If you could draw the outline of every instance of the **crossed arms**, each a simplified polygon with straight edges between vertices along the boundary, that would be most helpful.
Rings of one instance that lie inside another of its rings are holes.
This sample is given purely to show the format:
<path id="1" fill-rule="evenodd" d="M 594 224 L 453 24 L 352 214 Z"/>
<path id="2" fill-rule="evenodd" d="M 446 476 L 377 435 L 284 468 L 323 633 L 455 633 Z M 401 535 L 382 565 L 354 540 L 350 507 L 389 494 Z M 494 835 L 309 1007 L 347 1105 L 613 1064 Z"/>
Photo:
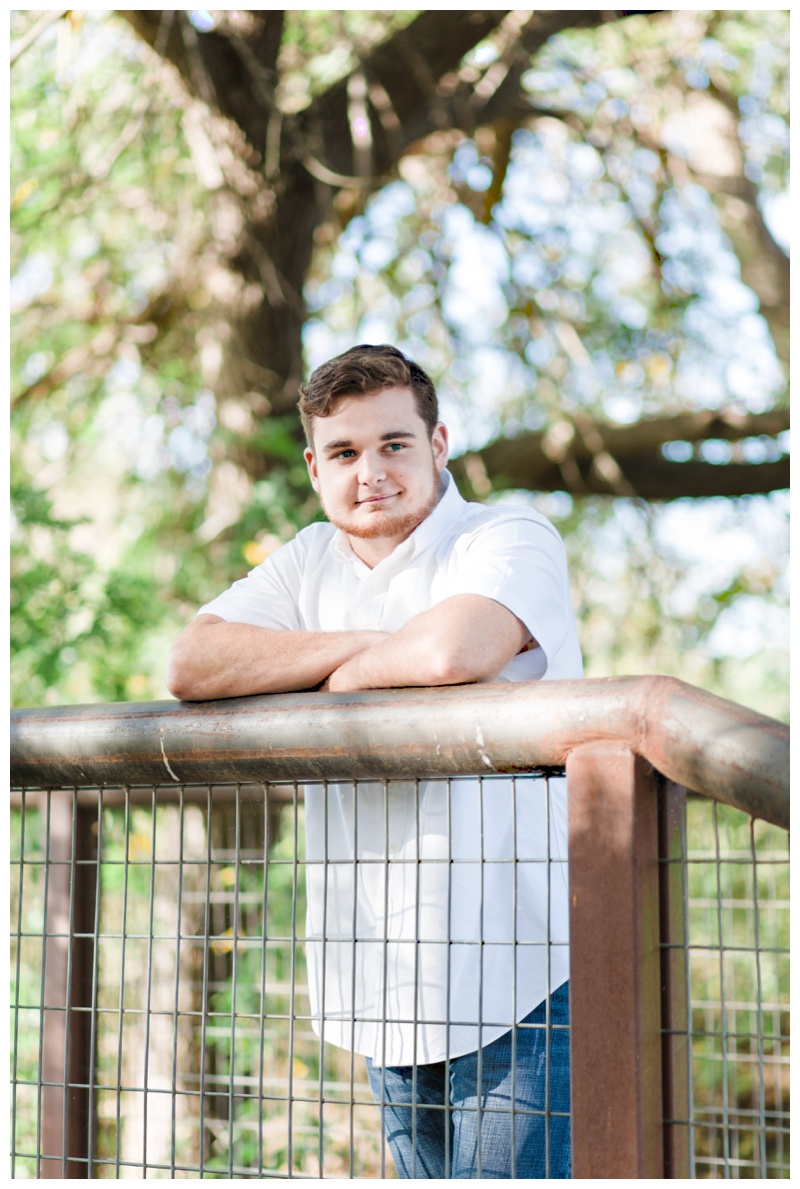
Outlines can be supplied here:
<path id="1" fill-rule="evenodd" d="M 182 632 L 171 649 L 167 670 L 167 685 L 174 697 L 190 701 L 323 688 L 339 693 L 357 689 L 458 684 L 491 680 L 531 641 L 530 633 L 523 623 L 503 605 L 483 595 L 458 594 L 415 616 L 395 633 L 372 631 L 313 632 L 276 630 L 227 621 L 210 614 L 200 615 Z"/>

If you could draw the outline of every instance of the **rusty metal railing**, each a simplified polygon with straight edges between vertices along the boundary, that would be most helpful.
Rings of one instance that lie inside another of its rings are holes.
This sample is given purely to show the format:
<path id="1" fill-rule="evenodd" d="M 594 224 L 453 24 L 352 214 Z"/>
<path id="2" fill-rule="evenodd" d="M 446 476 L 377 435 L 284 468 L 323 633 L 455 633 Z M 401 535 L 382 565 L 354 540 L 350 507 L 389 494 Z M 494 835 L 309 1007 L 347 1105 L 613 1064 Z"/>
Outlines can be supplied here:
<path id="1" fill-rule="evenodd" d="M 352 1062 L 310 1048 L 302 977 L 302 781 L 445 779 L 513 773 L 527 796 L 547 795 L 548 777 L 567 769 L 570 793 L 570 898 L 573 1176 L 788 1175 L 788 927 L 787 923 L 788 733 L 784 726 L 669 678 L 629 679 L 332 695 L 285 695 L 191 705 L 160 703 L 18 711 L 12 717 L 12 894 L 13 960 L 12 1176 L 121 1176 L 135 1167 L 149 1175 L 382 1176 L 388 1167 L 366 1084 Z M 143 1066 L 132 1071 L 130 1052 L 144 1037 Z M 290 903 L 288 922 L 269 918 L 278 903 Z"/>

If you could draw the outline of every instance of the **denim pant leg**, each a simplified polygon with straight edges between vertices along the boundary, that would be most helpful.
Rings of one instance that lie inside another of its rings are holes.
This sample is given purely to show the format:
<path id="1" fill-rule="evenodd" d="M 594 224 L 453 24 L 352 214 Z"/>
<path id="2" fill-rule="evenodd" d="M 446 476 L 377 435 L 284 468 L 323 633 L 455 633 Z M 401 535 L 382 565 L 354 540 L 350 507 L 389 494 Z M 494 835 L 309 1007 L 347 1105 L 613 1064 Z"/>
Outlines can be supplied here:
<path id="1" fill-rule="evenodd" d="M 511 1031 L 478 1052 L 465 1055 L 451 1062 L 451 1099 L 454 1128 L 452 1178 L 457 1179 L 545 1178 L 568 1179 L 571 1175 L 571 1131 L 570 1124 L 569 1033 L 566 1027 L 552 1029 L 550 1034 L 549 1069 L 547 1063 L 546 1003 L 541 1003 L 516 1029 L 516 1051 L 512 1078 L 512 1035 Z M 569 1022 L 568 982 L 550 996 L 550 1024 L 566 1026 Z"/>
<path id="2" fill-rule="evenodd" d="M 452 1124 L 446 1107 L 446 1067 L 444 1062 L 417 1066 L 415 1082 L 414 1067 L 376 1067 L 368 1057 L 366 1064 L 371 1088 L 382 1115 L 382 1125 L 399 1178 L 444 1179 L 447 1161 L 452 1159 Z"/>
<path id="3" fill-rule="evenodd" d="M 512 1052 L 511 1031 L 478 1052 L 468 1054 L 450 1061 L 450 1113 L 441 1109 L 445 1102 L 445 1062 L 417 1067 L 415 1100 L 412 1067 L 380 1068 L 367 1061 L 369 1080 L 377 1103 L 383 1102 L 384 1128 L 399 1177 L 444 1178 L 448 1172 L 453 1179 L 539 1178 L 568 1179 L 571 1175 L 568 982 L 550 996 L 550 1024 L 556 1026 L 550 1034 L 549 1070 L 547 1066 L 546 1005 L 543 1001 L 516 1029 L 516 1054 Z M 551 1112 L 547 1129 L 546 1107 Z"/>

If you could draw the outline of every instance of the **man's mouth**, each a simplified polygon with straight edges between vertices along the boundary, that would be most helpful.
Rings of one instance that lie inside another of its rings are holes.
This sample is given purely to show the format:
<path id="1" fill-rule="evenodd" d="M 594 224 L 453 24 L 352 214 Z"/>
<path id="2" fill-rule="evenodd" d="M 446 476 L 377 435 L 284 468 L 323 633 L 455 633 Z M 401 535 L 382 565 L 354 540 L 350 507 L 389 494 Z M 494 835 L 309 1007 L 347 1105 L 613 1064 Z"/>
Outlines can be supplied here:
<path id="1" fill-rule="evenodd" d="M 358 506 L 369 505 L 373 505 L 388 501 L 400 494 L 399 492 L 395 493 L 392 493 L 370 497 L 357 501 Z"/>

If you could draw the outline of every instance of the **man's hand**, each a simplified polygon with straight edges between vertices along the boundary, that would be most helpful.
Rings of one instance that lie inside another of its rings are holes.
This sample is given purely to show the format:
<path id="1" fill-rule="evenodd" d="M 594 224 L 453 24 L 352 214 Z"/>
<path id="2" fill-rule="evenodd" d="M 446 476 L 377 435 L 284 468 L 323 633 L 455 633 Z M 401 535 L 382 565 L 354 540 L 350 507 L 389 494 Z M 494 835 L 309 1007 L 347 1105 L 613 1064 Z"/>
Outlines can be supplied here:
<path id="1" fill-rule="evenodd" d="M 319 692 L 348 692 L 365 687 L 354 683 L 354 673 L 350 663 L 346 662 L 331 673 L 318 687 Z M 382 638 L 368 645 L 364 652 L 380 643 L 392 640 L 393 634 L 380 632 L 376 632 L 375 635 Z"/>
<path id="2" fill-rule="evenodd" d="M 363 687 L 358 684 L 354 683 L 357 679 L 352 673 L 352 669 L 348 669 L 348 664 L 346 661 L 345 664 L 337 669 L 324 681 L 320 687 L 320 691 L 339 692 L 349 692 Z"/>

